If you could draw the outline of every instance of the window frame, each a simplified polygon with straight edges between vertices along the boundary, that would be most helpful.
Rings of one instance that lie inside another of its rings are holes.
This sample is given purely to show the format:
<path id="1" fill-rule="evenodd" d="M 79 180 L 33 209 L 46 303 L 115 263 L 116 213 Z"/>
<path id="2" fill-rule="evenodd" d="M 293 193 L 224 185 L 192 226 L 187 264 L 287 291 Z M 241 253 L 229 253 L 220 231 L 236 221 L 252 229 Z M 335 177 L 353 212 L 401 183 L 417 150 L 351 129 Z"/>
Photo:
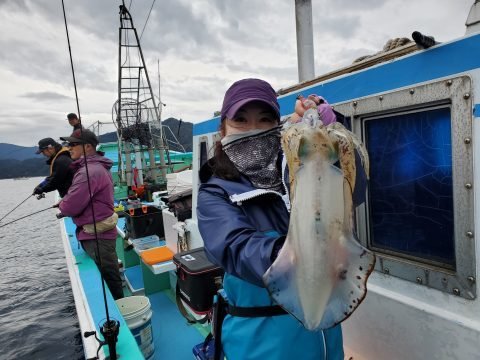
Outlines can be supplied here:
<path id="1" fill-rule="evenodd" d="M 476 299 L 476 284 L 475 273 L 476 269 L 474 227 L 474 200 L 472 131 L 473 127 L 472 104 L 473 104 L 471 79 L 467 76 L 460 76 L 375 95 L 334 105 L 335 110 L 350 118 L 353 132 L 365 142 L 365 123 L 369 119 L 422 111 L 442 107 L 450 107 L 451 115 L 452 157 L 454 231 L 455 269 L 449 269 L 439 264 L 399 252 L 372 249 L 370 241 L 369 216 L 369 200 L 371 193 L 367 198 L 367 202 L 356 209 L 357 233 L 362 244 L 375 252 L 378 258 L 374 269 L 389 276 L 393 276 L 425 286 L 468 299 Z"/>

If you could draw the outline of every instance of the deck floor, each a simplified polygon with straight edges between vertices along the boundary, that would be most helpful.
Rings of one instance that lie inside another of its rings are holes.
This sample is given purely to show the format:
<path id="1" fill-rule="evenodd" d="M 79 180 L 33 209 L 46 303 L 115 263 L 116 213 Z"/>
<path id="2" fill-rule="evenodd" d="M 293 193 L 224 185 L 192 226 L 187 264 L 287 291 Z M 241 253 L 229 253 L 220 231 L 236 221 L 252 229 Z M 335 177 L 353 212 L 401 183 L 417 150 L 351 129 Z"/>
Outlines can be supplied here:
<path id="1" fill-rule="evenodd" d="M 158 360 L 162 359 L 189 360 L 193 358 L 192 350 L 193 346 L 202 342 L 204 338 L 201 334 L 197 326 L 188 325 L 187 321 L 181 315 L 171 297 L 171 292 L 167 290 L 149 296 L 153 311 L 152 324 L 155 347 L 155 358 Z"/>
<path id="2" fill-rule="evenodd" d="M 180 360 L 189 360 L 193 359 L 192 349 L 194 345 L 201 343 L 209 331 L 200 325 L 189 325 L 177 309 L 173 292 L 169 289 L 148 296 L 150 300 L 152 311 L 152 329 L 155 347 L 155 359 L 167 360 L 171 359 Z M 98 325 L 105 321 L 105 310 L 100 281 L 100 275 L 95 265 L 79 245 L 74 234 L 75 225 L 68 219 L 64 219 L 72 250 L 84 289 L 85 296 L 89 305 L 93 319 L 98 331 Z M 117 351 L 128 358 L 135 359 L 139 358 L 133 354 L 139 351 L 129 354 L 134 341 L 129 331 L 124 331 L 127 326 L 120 313 L 107 287 L 107 300 L 111 318 L 120 319 L 121 326 L 119 340 L 125 343 L 117 345 Z"/>

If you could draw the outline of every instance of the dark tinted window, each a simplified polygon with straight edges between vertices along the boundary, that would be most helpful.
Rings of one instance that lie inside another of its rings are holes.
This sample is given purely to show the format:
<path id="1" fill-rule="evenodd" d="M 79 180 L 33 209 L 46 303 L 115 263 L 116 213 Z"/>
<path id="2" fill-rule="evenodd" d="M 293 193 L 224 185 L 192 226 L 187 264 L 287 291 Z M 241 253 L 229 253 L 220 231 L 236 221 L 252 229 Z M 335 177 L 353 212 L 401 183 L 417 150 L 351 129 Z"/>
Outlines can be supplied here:
<path id="1" fill-rule="evenodd" d="M 208 159 L 207 143 L 206 141 L 202 141 L 201 143 L 200 141 L 200 167 L 202 167 Z"/>
<path id="2" fill-rule="evenodd" d="M 452 171 L 452 157 L 450 108 L 441 108 L 418 112 L 365 120 L 365 137 L 371 164 L 369 191 L 369 224 L 370 246 L 376 250 L 399 255 L 405 255 L 440 263 L 449 268 L 455 268 L 453 202 Z"/>

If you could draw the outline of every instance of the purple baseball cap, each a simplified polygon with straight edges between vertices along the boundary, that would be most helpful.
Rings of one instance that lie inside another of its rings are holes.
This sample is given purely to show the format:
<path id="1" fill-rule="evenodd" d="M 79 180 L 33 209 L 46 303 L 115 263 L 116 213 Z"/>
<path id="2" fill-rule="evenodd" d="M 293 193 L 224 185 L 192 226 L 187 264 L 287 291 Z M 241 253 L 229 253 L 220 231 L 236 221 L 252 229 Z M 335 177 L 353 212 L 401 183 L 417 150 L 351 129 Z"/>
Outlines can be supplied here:
<path id="1" fill-rule="evenodd" d="M 244 105 L 252 101 L 262 101 L 270 106 L 279 119 L 280 117 L 280 111 L 276 93 L 269 83 L 261 79 L 247 78 L 238 81 L 232 84 L 225 94 L 221 112 L 221 118 L 222 122 L 226 118 L 233 119 L 237 111 Z"/>

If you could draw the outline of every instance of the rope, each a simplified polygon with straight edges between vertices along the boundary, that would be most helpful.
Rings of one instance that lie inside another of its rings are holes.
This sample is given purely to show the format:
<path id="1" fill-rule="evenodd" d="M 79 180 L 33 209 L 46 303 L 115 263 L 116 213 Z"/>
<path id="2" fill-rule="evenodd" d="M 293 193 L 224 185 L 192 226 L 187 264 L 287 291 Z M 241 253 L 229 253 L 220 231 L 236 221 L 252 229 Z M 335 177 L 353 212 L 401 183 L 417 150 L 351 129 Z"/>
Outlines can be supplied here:
<path id="1" fill-rule="evenodd" d="M 381 51 L 375 53 L 370 55 L 365 55 L 358 58 L 353 61 L 353 64 L 364 60 L 381 54 L 387 52 L 396 48 L 407 44 L 411 42 L 411 40 L 407 38 L 403 37 L 404 38 L 397 38 L 389 39 L 383 47 Z"/>
<path id="2" fill-rule="evenodd" d="M 82 144 L 83 154 L 85 165 L 89 195 L 93 221 L 95 238 L 98 257 L 99 267 L 102 270 L 102 266 L 99 247 L 97 230 L 96 225 L 94 209 L 92 198 L 93 198 L 91 189 L 91 185 L 88 168 L 87 157 L 85 148 L 85 144 Z M 67 21 L 64 3 L 64 0 L 62 0 L 62 6 L 64 18 L 68 47 L 73 80 L 74 87 L 77 107 L 78 117 L 81 123 L 80 109 L 75 76 L 72 53 L 70 43 Z M 102 288 L 107 322 L 110 323 L 109 311 L 108 309 L 106 293 L 103 274 L 100 270 Z M 81 133 L 81 137 L 83 137 L 83 125 L 80 128 Z"/>

